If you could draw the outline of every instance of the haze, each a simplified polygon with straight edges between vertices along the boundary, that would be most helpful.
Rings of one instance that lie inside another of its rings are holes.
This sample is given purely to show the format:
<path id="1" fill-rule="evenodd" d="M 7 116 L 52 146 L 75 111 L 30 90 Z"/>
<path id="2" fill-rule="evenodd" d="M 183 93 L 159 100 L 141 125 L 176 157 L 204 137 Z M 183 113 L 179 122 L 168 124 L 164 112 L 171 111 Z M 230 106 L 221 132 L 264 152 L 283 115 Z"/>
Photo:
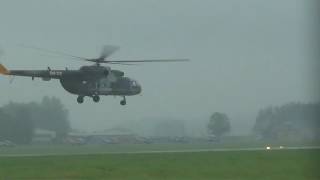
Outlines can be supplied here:
<path id="1" fill-rule="evenodd" d="M 54 80 L 47 82 L 37 79 L 33 81 L 29 78 L 16 77 L 12 84 L 7 77 L 0 77 L 1 91 L 0 106 L 10 101 L 21 102 L 40 101 L 43 96 L 55 96 L 61 99 L 69 110 L 71 123 L 74 128 L 92 131 L 106 129 L 117 126 L 130 126 L 142 120 L 154 119 L 180 119 L 188 121 L 192 125 L 200 125 L 207 121 L 212 113 L 218 111 L 227 113 L 232 121 L 232 130 L 234 134 L 250 133 L 258 110 L 269 105 L 279 105 L 290 102 L 313 102 L 319 100 L 319 87 L 315 77 L 320 68 L 316 58 L 315 30 L 316 9 L 312 1 L 292 0 L 271 0 L 267 1 L 247 0 L 235 0 L 221 1 L 204 0 L 200 1 L 192 0 L 140 0 L 134 1 L 104 0 L 71 0 L 67 1 L 61 0 L 52 1 L 34 0 L 26 1 L 0 0 L 0 46 L 3 52 L 0 61 L 10 69 L 46 69 L 48 65 L 53 69 L 71 68 L 76 69 L 82 65 L 91 64 L 66 58 L 62 58 L 31 50 L 21 48 L 16 44 L 23 44 L 61 51 L 83 57 L 95 57 L 99 55 L 101 46 L 105 44 L 117 45 L 122 48 L 111 57 L 115 59 L 190 58 L 190 63 L 152 63 L 139 66 L 112 66 L 112 68 L 123 70 L 126 76 L 133 77 L 142 84 L 142 96 L 128 97 L 126 107 L 118 105 L 121 98 L 103 97 L 100 103 L 95 103 L 87 97 L 84 104 L 80 105 L 76 103 L 76 96 L 68 93 L 62 88 L 59 82 Z"/>

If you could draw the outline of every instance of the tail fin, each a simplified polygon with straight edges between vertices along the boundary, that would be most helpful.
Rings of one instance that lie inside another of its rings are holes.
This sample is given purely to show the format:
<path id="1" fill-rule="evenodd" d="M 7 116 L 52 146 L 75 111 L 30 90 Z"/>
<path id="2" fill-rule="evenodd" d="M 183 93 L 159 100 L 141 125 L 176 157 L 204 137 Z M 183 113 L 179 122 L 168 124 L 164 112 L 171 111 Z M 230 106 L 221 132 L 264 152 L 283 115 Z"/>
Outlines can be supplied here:
<path id="1" fill-rule="evenodd" d="M 9 72 L 1 63 L 0 65 L 0 74 L 7 75 L 9 74 Z"/>

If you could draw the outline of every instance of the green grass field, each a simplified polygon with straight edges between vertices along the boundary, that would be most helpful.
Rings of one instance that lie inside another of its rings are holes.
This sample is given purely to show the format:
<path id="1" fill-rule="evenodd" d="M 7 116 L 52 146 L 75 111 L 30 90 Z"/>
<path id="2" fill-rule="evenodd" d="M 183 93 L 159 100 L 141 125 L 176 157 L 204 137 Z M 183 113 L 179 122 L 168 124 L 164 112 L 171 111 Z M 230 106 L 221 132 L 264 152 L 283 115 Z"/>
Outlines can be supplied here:
<path id="1" fill-rule="evenodd" d="M 23 146 L 19 146 L 12 148 L 0 148 L 0 155 L 22 155 L 39 154 L 37 155 L 46 154 L 96 154 L 110 152 L 128 152 L 151 151 L 165 151 L 169 150 L 173 151 L 178 150 L 190 150 L 207 149 L 228 148 L 265 148 L 266 146 L 277 147 L 282 146 L 286 147 L 293 146 L 320 146 L 319 142 L 288 143 L 280 142 L 259 142 L 245 141 L 241 140 L 237 141 L 233 140 L 232 142 L 214 143 L 179 143 L 139 144 L 120 144 L 98 145 L 86 145 L 82 146 L 62 145 L 41 145 Z"/>
<path id="2" fill-rule="evenodd" d="M 35 157 L 0 157 L 0 179 L 87 179 L 146 180 L 208 180 L 216 179 L 220 180 L 228 179 L 232 180 L 247 179 L 257 180 L 258 179 L 279 179 L 302 180 L 306 179 L 311 180 L 316 180 L 320 179 L 320 171 L 317 169 L 320 161 L 320 150 L 272 150 L 270 151 L 244 151 L 222 152 L 173 153 L 147 154 L 116 154 L 82 155 L 49 156 Z"/>

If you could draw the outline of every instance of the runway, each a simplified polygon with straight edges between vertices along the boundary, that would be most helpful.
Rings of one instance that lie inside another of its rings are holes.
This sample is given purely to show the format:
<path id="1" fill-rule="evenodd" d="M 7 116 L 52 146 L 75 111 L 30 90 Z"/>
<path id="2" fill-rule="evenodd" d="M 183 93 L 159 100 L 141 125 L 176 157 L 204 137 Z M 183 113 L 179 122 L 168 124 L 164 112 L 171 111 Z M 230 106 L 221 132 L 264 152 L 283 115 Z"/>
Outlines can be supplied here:
<path id="1" fill-rule="evenodd" d="M 145 151 L 141 150 L 135 151 L 111 152 L 105 151 L 107 152 L 95 152 L 85 153 L 81 152 L 77 153 L 78 152 L 70 153 L 28 153 L 24 154 L 22 153 L 12 153 L 0 154 L 0 157 L 35 157 L 56 156 L 71 156 L 84 155 L 115 154 L 151 154 L 172 153 L 187 153 L 208 152 L 226 152 L 247 151 L 272 151 L 293 150 L 320 150 L 320 146 L 315 146 L 293 147 L 285 147 L 279 146 L 281 147 L 267 147 L 245 148 L 221 148 L 199 149 L 192 149 L 170 150 L 149 150 Z"/>

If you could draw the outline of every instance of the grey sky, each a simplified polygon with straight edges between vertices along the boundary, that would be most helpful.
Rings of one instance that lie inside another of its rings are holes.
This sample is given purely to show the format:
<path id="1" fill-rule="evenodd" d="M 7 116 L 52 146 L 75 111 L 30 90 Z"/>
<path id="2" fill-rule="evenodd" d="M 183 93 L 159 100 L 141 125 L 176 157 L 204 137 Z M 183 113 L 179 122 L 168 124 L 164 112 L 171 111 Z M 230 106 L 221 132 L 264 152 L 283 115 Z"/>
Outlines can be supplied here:
<path id="1" fill-rule="evenodd" d="M 120 98 L 103 97 L 101 103 L 95 104 L 88 97 L 83 105 L 77 105 L 75 96 L 65 92 L 58 81 L 43 82 L 39 79 L 34 81 L 29 78 L 15 78 L 14 83 L 9 85 L 8 78 L 0 77 L 1 91 L 0 105 L 4 104 L 11 100 L 21 102 L 38 101 L 46 95 L 59 97 L 70 110 L 73 127 L 91 130 L 98 129 L 106 129 L 114 125 L 137 121 L 149 117 L 167 117 L 197 121 L 207 118 L 215 111 L 227 112 L 233 120 L 235 132 L 244 132 L 250 128 L 258 110 L 269 105 L 276 105 L 294 101 L 308 102 L 318 100 L 314 75 L 319 68 L 313 56 L 314 44 L 314 22 L 312 1 L 294 0 L 271 0 L 267 1 L 257 0 L 222 0 L 218 1 L 208 0 L 70 0 L 32 0 L 26 1 L 10 0 L 0 0 L 0 46 L 5 52 L 0 61 L 10 69 L 43 69 L 49 66 L 53 69 L 70 68 L 77 68 L 87 63 L 58 58 L 50 55 L 20 48 L 14 44 L 24 44 L 62 51 L 79 56 L 90 57 L 98 56 L 102 44 L 118 45 L 122 48 L 111 57 L 115 59 L 164 58 L 189 58 L 193 61 L 189 63 L 149 64 L 132 67 L 112 66 L 112 68 L 123 70 L 127 76 L 137 79 L 142 85 L 143 91 L 142 96 L 129 97 L 127 106 L 123 107 L 119 105 Z"/>

